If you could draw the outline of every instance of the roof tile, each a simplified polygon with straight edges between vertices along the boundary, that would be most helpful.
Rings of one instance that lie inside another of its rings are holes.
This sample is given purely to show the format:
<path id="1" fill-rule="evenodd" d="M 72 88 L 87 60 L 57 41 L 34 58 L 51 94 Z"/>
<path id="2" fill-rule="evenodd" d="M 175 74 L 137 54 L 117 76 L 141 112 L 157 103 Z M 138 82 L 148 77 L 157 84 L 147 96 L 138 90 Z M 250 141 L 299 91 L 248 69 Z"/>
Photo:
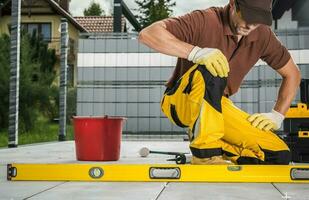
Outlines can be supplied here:
<path id="1" fill-rule="evenodd" d="M 86 16 L 82 17 L 74 17 L 76 21 L 91 33 L 114 32 L 113 31 L 113 16 Z M 125 30 L 126 22 L 124 17 L 122 17 L 122 32 L 126 31 Z"/>

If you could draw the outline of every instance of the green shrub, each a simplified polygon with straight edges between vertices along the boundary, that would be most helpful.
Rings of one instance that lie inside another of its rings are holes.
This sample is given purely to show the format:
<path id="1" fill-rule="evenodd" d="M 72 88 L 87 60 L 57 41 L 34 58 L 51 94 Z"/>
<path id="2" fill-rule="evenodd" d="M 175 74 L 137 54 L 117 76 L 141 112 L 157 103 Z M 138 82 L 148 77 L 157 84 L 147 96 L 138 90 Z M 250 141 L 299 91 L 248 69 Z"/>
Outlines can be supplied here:
<path id="1" fill-rule="evenodd" d="M 71 123 L 71 121 L 72 117 L 76 115 L 76 108 L 77 104 L 76 106 L 77 91 L 76 87 L 71 87 L 73 88 L 68 88 L 67 97 L 67 122 L 70 123 Z"/>
<path id="2" fill-rule="evenodd" d="M 56 60 L 55 50 L 49 50 L 46 43 L 39 37 L 34 34 L 31 36 L 28 34 L 22 34 L 21 43 L 20 71 L 19 106 L 19 133 L 28 132 L 34 128 L 35 124 L 40 113 L 52 120 L 58 113 L 58 99 L 59 88 L 52 85 L 52 84 L 56 77 L 56 73 L 54 67 Z M 10 38 L 6 35 L 2 35 L 0 38 L 0 111 L 0 129 L 7 129 L 8 125 L 9 93 L 9 75 L 10 62 L 9 58 L 10 46 Z"/>
<path id="3" fill-rule="evenodd" d="M 9 103 L 9 89 L 10 59 L 10 38 L 6 35 L 1 35 L 0 38 L 0 130 L 8 127 Z"/>

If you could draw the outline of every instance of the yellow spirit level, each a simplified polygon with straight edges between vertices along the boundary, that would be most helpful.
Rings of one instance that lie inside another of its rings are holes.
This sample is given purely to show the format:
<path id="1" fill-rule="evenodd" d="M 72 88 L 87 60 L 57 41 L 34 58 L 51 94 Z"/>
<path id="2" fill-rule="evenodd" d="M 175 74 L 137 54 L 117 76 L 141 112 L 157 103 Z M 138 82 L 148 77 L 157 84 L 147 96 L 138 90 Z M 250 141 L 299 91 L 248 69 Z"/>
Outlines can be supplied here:
<path id="1" fill-rule="evenodd" d="M 158 164 L 154 165 L 148 164 L 117 164 L 111 165 L 89 164 L 8 164 L 7 169 L 7 179 L 10 181 L 96 181 L 111 182 L 109 181 L 124 182 L 245 182 L 268 183 L 274 182 L 281 183 L 309 183 L 309 165 L 180 165 Z"/>

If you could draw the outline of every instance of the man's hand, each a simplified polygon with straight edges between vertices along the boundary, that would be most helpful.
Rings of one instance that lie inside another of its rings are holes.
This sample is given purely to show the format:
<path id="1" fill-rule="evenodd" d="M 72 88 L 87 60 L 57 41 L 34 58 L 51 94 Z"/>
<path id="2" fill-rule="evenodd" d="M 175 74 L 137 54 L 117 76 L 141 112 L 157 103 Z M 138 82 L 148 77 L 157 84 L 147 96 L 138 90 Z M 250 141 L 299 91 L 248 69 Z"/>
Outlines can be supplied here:
<path id="1" fill-rule="evenodd" d="M 202 48 L 195 46 L 190 53 L 188 57 L 188 60 L 201 65 L 205 65 L 207 69 L 213 76 L 226 77 L 228 76 L 229 69 L 229 65 L 227 59 L 219 49 L 209 48 Z"/>
<path id="2" fill-rule="evenodd" d="M 267 113 L 258 113 L 251 115 L 248 119 L 249 123 L 250 121 L 252 125 L 253 126 L 260 129 L 265 131 L 274 130 L 278 130 L 281 126 L 282 122 L 284 119 L 284 115 L 274 110 L 271 111 L 273 112 Z"/>

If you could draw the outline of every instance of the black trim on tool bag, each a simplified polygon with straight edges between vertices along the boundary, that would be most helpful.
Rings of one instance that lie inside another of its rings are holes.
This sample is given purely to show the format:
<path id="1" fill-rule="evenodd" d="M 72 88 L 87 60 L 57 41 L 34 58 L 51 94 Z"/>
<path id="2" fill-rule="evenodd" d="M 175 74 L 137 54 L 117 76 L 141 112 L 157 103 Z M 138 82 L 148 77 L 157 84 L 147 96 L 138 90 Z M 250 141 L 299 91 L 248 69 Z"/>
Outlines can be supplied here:
<path id="1" fill-rule="evenodd" d="M 202 75 L 203 76 L 206 87 L 204 95 L 204 99 L 213 107 L 219 112 L 221 113 L 222 112 L 221 101 L 224 91 L 225 88 L 227 84 L 227 78 L 214 77 L 214 76 L 210 74 L 210 73 L 206 68 L 205 66 L 199 65 L 198 68 Z"/>
<path id="2" fill-rule="evenodd" d="M 173 120 L 176 124 L 178 126 L 183 128 L 187 128 L 189 126 L 184 125 L 180 120 L 177 114 L 176 110 L 175 105 L 171 104 L 170 106 L 170 110 L 171 116 Z"/>
<path id="3" fill-rule="evenodd" d="M 239 157 L 236 161 L 239 164 L 255 164 L 274 165 L 287 165 L 290 163 L 291 159 L 291 155 L 290 151 L 286 150 L 275 151 L 263 149 L 261 147 L 261 149 L 264 153 L 265 157 L 264 161 L 256 158 L 244 156 Z"/>
<path id="4" fill-rule="evenodd" d="M 194 134 L 196 127 L 197 119 L 194 123 L 192 131 L 192 136 L 191 140 L 192 142 L 195 138 Z"/>
<path id="5" fill-rule="evenodd" d="M 161 101 L 161 109 L 163 105 L 165 100 L 165 96 L 164 95 Z"/>
<path id="6" fill-rule="evenodd" d="M 261 148 L 261 149 L 264 153 L 265 157 L 265 161 L 263 161 L 263 164 L 280 165 L 288 165 L 290 163 L 291 159 L 291 152 L 287 150 L 275 151 L 264 149 Z"/>
<path id="7" fill-rule="evenodd" d="M 193 155 L 198 158 L 209 158 L 215 156 L 221 156 L 223 152 L 222 153 L 222 148 L 217 148 L 203 149 L 199 149 L 192 147 L 190 147 L 190 149 L 192 153 L 192 155 Z"/>
<path id="8" fill-rule="evenodd" d="M 195 71 L 199 68 L 194 69 L 192 72 L 191 72 L 189 76 L 189 80 L 188 84 L 184 90 L 183 93 L 187 94 L 191 94 L 190 93 L 192 89 L 192 82 Z"/>
<path id="9" fill-rule="evenodd" d="M 258 159 L 253 157 L 242 156 L 240 157 L 236 160 L 237 164 L 242 165 L 251 165 L 260 164 L 264 164 L 263 161 L 262 161 Z"/>
<path id="10" fill-rule="evenodd" d="M 181 83 L 182 78 L 181 80 L 180 78 L 172 88 L 167 88 L 165 92 L 166 95 L 171 95 L 175 94 L 175 93 L 179 87 Z"/>
<path id="11" fill-rule="evenodd" d="M 223 154 L 224 154 L 229 157 L 231 157 L 238 156 L 230 152 L 223 150 Z"/>

